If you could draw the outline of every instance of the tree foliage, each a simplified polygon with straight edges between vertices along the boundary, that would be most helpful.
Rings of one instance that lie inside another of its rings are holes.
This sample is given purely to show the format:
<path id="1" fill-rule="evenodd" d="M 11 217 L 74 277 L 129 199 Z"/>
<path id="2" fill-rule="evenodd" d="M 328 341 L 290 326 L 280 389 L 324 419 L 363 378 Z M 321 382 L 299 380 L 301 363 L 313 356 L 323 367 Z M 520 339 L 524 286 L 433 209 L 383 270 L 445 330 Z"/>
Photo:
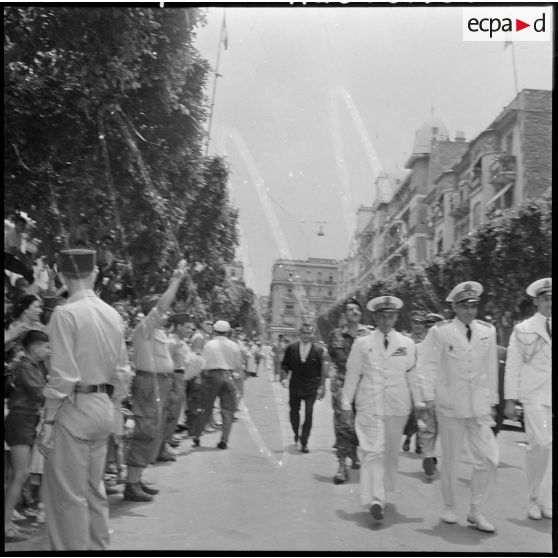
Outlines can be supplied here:
<path id="1" fill-rule="evenodd" d="M 205 133 L 208 105 L 204 90 L 211 68 L 193 46 L 196 31 L 205 21 L 201 9 L 41 7 L 4 7 L 5 97 L 4 160 L 5 213 L 24 210 L 37 222 L 45 253 L 51 254 L 80 238 L 92 246 L 106 233 L 115 236 L 118 252 L 132 265 L 137 295 L 166 287 L 171 268 L 186 252 L 191 260 L 201 262 L 206 268 L 195 276 L 201 298 L 208 302 L 214 286 L 224 284 L 224 263 L 232 261 L 237 240 L 237 213 L 230 204 L 226 188 L 228 172 L 224 159 L 204 157 Z"/>
<path id="2" fill-rule="evenodd" d="M 364 305 L 371 298 L 384 295 L 392 295 L 401 298 L 404 304 L 397 327 L 403 329 L 410 329 L 409 311 L 420 309 L 441 313 L 450 305 L 444 302 L 447 295 L 456 284 L 469 280 L 479 281 L 484 289 L 479 310 L 479 316 L 489 313 L 498 320 L 505 311 L 512 311 L 516 319 L 524 319 L 533 309 L 525 290 L 530 283 L 540 278 L 552 276 L 552 209 L 551 194 L 549 190 L 541 199 L 524 201 L 519 207 L 491 213 L 488 222 L 463 239 L 459 245 L 440 259 L 423 266 L 412 266 L 385 279 L 375 281 L 366 292 L 358 291 L 353 295 Z M 318 325 L 324 338 L 337 325 L 342 312 L 342 304 L 338 304 L 327 314 L 318 318 Z M 364 320 L 371 320 L 367 312 Z"/>

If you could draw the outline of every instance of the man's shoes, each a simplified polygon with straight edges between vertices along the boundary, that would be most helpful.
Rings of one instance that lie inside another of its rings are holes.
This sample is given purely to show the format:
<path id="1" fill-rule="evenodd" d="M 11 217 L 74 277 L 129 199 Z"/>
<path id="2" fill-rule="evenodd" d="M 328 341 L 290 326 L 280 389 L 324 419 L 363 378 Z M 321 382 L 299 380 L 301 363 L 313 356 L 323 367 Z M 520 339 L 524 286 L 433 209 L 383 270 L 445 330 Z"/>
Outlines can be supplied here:
<path id="1" fill-rule="evenodd" d="M 9 526 L 5 531 L 5 539 L 4 537 L 5 542 L 19 542 L 23 541 L 28 540 L 28 536 L 19 531 L 15 526 Z"/>
<path id="2" fill-rule="evenodd" d="M 543 517 L 547 519 L 552 519 L 552 507 L 548 506 L 541 506 L 541 510 L 542 516 Z"/>
<path id="3" fill-rule="evenodd" d="M 228 447 L 226 442 L 222 441 L 217 444 L 217 448 L 225 450 Z"/>
<path id="4" fill-rule="evenodd" d="M 406 438 L 403 444 L 402 449 L 404 452 L 408 452 L 410 449 L 410 438 Z"/>
<path id="5" fill-rule="evenodd" d="M 537 503 L 535 502 L 531 502 L 528 506 L 527 514 L 528 518 L 534 520 L 538 520 L 542 519 L 542 516 L 541 509 Z"/>
<path id="6" fill-rule="evenodd" d="M 376 521 L 380 521 L 384 519 L 384 510 L 382 504 L 378 502 L 374 502 L 371 506 L 369 511 L 372 516 Z"/>
<path id="7" fill-rule="evenodd" d="M 15 509 L 14 509 L 12 513 L 11 521 L 22 521 L 27 519 L 24 515 L 20 513 Z"/>
<path id="8" fill-rule="evenodd" d="M 179 442 L 179 440 L 177 446 L 173 446 L 171 442 L 165 442 L 163 450 L 163 454 L 164 453 L 176 456 L 178 452 L 173 448 L 178 446 Z"/>
<path id="9" fill-rule="evenodd" d="M 193 447 L 199 447 L 200 445 L 200 438 L 193 438 Z"/>
<path id="10" fill-rule="evenodd" d="M 491 533 L 495 532 L 495 527 L 479 512 L 471 512 L 467 516 L 467 521 L 475 526 L 479 530 L 485 532 Z"/>
<path id="11" fill-rule="evenodd" d="M 176 457 L 175 456 L 168 453 L 169 452 L 164 452 L 159 455 L 157 459 L 157 462 L 172 462 L 176 461 Z"/>
<path id="12" fill-rule="evenodd" d="M 123 495 L 125 500 L 137 502 L 147 502 L 153 500 L 153 496 L 148 494 L 142 490 L 140 483 L 136 482 L 137 483 L 127 483 Z"/>
<path id="13" fill-rule="evenodd" d="M 417 444 L 415 447 L 415 452 L 417 455 L 421 455 L 423 452 L 421 446 Z"/>
<path id="14" fill-rule="evenodd" d="M 159 489 L 151 488 L 146 485 L 141 481 L 140 480 L 139 484 L 142 491 L 151 496 L 156 495 L 159 493 Z"/>
<path id="15" fill-rule="evenodd" d="M 361 469 L 361 465 L 359 460 L 356 456 L 355 458 L 352 458 L 352 466 L 351 464 L 352 469 L 357 470 Z"/>
<path id="16" fill-rule="evenodd" d="M 333 479 L 334 484 L 339 485 L 337 484 L 342 484 L 349 480 L 349 477 L 347 467 L 345 462 L 344 461 L 340 461 L 338 470 Z"/>
<path id="17" fill-rule="evenodd" d="M 423 460 L 423 467 L 424 471 L 427 476 L 433 476 L 436 470 L 436 466 L 435 459 L 434 457 L 425 457 Z"/>
<path id="18" fill-rule="evenodd" d="M 443 513 L 441 517 L 442 521 L 448 524 L 453 524 L 457 523 L 457 518 L 454 511 L 450 508 L 446 508 Z"/>
<path id="19" fill-rule="evenodd" d="M 309 453 L 309 450 L 307 446 L 305 445 L 304 444 L 301 448 L 301 452 L 306 454 Z"/>

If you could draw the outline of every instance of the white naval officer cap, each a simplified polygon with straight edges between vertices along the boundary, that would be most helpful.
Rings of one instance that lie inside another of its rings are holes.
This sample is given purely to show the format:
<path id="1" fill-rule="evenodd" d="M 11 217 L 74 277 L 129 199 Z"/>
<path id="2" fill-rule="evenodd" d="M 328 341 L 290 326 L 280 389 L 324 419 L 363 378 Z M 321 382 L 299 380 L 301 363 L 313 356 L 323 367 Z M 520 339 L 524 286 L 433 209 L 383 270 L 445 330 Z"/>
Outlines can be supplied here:
<path id="1" fill-rule="evenodd" d="M 529 285 L 526 290 L 527 294 L 535 299 L 539 295 L 548 292 L 552 293 L 552 278 L 544 278 L 536 281 Z"/>
<path id="2" fill-rule="evenodd" d="M 446 301 L 456 303 L 467 302 L 471 301 L 476 302 L 480 300 L 480 296 L 484 290 L 480 283 L 473 281 L 468 281 L 459 284 L 453 288 L 451 292 L 447 295 Z"/>
<path id="3" fill-rule="evenodd" d="M 219 320 L 215 322 L 213 326 L 213 330 L 220 333 L 225 333 L 229 332 L 231 328 L 229 322 L 228 322 L 224 320 Z"/>
<path id="4" fill-rule="evenodd" d="M 381 296 L 375 298 L 371 300 L 367 303 L 367 309 L 373 312 L 396 312 L 402 308 L 403 304 L 402 300 L 396 297 L 392 296 Z"/>

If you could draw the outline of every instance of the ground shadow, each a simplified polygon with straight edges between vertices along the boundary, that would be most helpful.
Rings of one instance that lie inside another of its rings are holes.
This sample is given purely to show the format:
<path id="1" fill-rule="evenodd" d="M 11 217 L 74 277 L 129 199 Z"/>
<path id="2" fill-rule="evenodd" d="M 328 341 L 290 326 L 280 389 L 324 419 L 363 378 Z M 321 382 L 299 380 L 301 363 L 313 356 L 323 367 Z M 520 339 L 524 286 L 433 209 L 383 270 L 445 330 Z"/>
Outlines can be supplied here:
<path id="1" fill-rule="evenodd" d="M 125 516 L 128 517 L 148 517 L 149 514 L 139 513 L 135 510 L 143 506 L 149 506 L 152 502 L 133 502 L 128 500 L 124 500 L 121 494 L 109 497 L 109 510 L 110 518 Z"/>
<path id="2" fill-rule="evenodd" d="M 380 522 L 375 521 L 371 516 L 369 512 L 365 511 L 350 513 L 340 509 L 336 510 L 336 514 L 339 519 L 346 521 L 351 521 L 361 527 L 377 531 L 382 530 L 391 526 L 408 523 L 419 523 L 424 521 L 424 518 L 420 517 L 409 517 L 399 513 L 393 504 L 388 503 L 385 505 L 384 516 L 384 520 Z"/>
<path id="3" fill-rule="evenodd" d="M 424 484 L 431 484 L 434 482 L 439 480 L 437 474 L 432 477 L 428 480 L 426 476 L 423 471 L 416 471 L 411 473 L 407 472 L 399 472 L 400 475 L 406 476 L 420 481 Z"/>
<path id="4" fill-rule="evenodd" d="M 315 473 L 313 475 L 314 479 L 320 482 L 329 484 L 334 485 L 333 478 L 333 474 L 330 476 L 326 476 Z M 349 480 L 342 484 L 348 485 L 359 484 L 359 475 L 357 471 L 349 472 Z"/>
<path id="5" fill-rule="evenodd" d="M 457 480 L 463 483 L 465 486 L 470 487 L 471 485 L 471 479 L 467 479 L 462 477 L 459 477 Z"/>
<path id="6" fill-rule="evenodd" d="M 441 521 L 437 525 L 430 529 L 418 529 L 417 532 L 442 539 L 452 544 L 472 546 L 481 544 L 486 539 L 494 535 L 495 533 L 482 532 L 470 525 L 465 526 L 457 524 L 447 524 Z"/>
<path id="7" fill-rule="evenodd" d="M 511 468 L 515 469 L 522 470 L 525 468 L 523 467 L 517 466 L 504 463 L 500 462 L 498 465 L 499 470 L 500 469 Z"/>
<path id="8" fill-rule="evenodd" d="M 552 531 L 552 520 L 544 518 L 540 520 L 532 520 L 528 518 L 521 520 L 509 518 L 506 520 L 511 523 L 520 527 L 527 527 L 539 532 L 551 535 Z"/>

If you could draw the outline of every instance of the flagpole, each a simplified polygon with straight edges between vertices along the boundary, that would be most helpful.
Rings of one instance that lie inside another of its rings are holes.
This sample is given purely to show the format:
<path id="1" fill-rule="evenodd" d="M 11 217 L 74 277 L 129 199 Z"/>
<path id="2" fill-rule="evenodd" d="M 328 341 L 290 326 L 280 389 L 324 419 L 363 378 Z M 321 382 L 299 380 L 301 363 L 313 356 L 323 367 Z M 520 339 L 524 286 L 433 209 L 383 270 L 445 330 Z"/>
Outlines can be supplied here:
<path id="1" fill-rule="evenodd" d="M 515 48 L 514 41 L 511 41 L 512 57 L 513 70 L 514 76 L 514 80 L 516 95 L 516 97 L 519 93 L 517 71 L 515 53 Z"/>
<path id="2" fill-rule="evenodd" d="M 215 97 L 216 96 L 217 82 L 219 75 L 219 67 L 221 52 L 221 48 L 223 40 L 223 35 L 225 28 L 225 11 L 223 14 L 223 22 L 221 28 L 218 44 L 218 50 L 216 64 L 215 74 L 212 97 L 210 108 L 210 114 L 208 128 L 205 156 L 209 155 L 208 154 L 210 139 L 213 117 Z"/>

